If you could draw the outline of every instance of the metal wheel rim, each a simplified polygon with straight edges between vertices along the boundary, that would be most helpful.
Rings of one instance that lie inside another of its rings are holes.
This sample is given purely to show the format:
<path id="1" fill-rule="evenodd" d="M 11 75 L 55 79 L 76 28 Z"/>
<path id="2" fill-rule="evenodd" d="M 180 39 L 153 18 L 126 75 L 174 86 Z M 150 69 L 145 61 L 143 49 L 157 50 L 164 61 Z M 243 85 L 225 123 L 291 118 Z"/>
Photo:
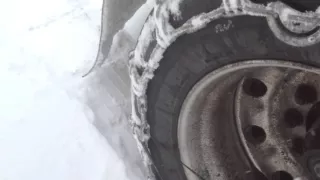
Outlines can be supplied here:
<path id="1" fill-rule="evenodd" d="M 235 122 L 235 127 L 232 133 L 236 133 L 239 138 L 237 142 L 248 160 L 245 164 L 242 170 L 246 173 L 251 172 L 253 167 L 262 172 L 266 177 L 270 178 L 276 172 L 287 172 L 291 175 L 293 179 L 309 179 L 308 171 L 300 163 L 299 155 L 292 153 L 292 148 L 290 143 L 282 143 L 281 148 L 284 148 L 281 155 L 268 156 L 266 161 L 270 161 L 272 165 L 261 163 L 262 159 L 256 160 L 260 152 L 265 152 L 256 150 L 258 145 L 253 145 L 245 135 L 245 128 L 242 124 L 241 115 L 242 110 L 241 103 L 243 97 L 238 94 L 244 94 L 243 85 L 245 79 L 249 78 L 262 79 L 268 90 L 262 96 L 256 97 L 250 97 L 254 100 L 252 109 L 262 108 L 261 112 L 253 115 L 260 114 L 263 119 L 267 116 L 262 113 L 267 113 L 268 116 L 277 111 L 271 105 L 277 103 L 276 101 L 270 102 L 270 96 L 280 99 L 278 91 L 275 87 L 287 85 L 291 83 L 292 79 L 285 83 L 282 82 L 291 74 L 290 77 L 295 79 L 299 75 L 301 83 L 295 80 L 298 83 L 302 84 L 305 78 L 311 76 L 315 77 L 315 83 L 320 82 L 320 73 L 319 69 L 301 64 L 275 60 L 253 60 L 233 64 L 222 67 L 210 73 L 203 78 L 191 89 L 183 103 L 179 117 L 177 135 L 181 161 L 184 165 L 184 169 L 188 180 L 207 179 L 224 180 L 237 178 L 238 174 L 232 175 L 232 168 L 223 166 L 219 161 L 219 154 L 212 149 L 218 147 L 212 141 L 212 128 L 214 126 L 210 120 L 221 116 L 216 116 L 218 108 L 217 102 L 222 102 L 220 97 L 225 97 L 227 103 L 229 98 L 233 100 L 232 108 L 234 115 L 233 122 Z M 266 139 L 268 146 L 275 137 L 269 133 L 275 133 L 275 130 L 270 131 L 270 118 L 265 125 L 258 124 L 266 129 Z M 230 88 L 236 86 L 229 95 L 224 95 L 217 93 L 225 88 Z M 279 158 L 281 162 L 285 156 L 287 158 L 285 163 L 275 163 L 275 158 Z M 303 133 L 301 129 L 292 134 L 299 137 L 299 133 Z M 311 103 L 302 107 L 306 110 L 312 106 Z M 272 145 L 279 142 L 283 138 L 282 135 Z M 272 90 L 271 83 L 276 83 Z M 320 87 L 316 86 L 318 95 Z M 278 112 L 284 108 L 278 108 Z M 263 107 L 258 107 L 260 103 Z M 222 147 L 221 151 L 225 150 Z M 281 119 L 279 117 L 274 118 Z M 276 151 L 280 150 L 276 148 Z"/>

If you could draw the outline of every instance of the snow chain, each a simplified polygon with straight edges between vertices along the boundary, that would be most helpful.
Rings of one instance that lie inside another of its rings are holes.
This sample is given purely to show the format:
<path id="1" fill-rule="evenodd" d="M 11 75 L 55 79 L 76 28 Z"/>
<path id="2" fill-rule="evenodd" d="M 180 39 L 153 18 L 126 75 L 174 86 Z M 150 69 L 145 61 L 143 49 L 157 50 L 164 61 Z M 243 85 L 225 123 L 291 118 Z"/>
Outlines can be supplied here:
<path id="1" fill-rule="evenodd" d="M 295 10 L 280 2 L 274 2 L 270 3 L 266 6 L 253 3 L 248 0 L 224 0 L 220 7 L 207 13 L 202 13 L 191 18 L 178 28 L 173 28 L 169 22 L 169 15 L 174 13 L 169 11 L 169 6 L 172 1 L 168 0 L 167 1 L 158 3 L 154 9 L 153 13 L 146 22 L 140 36 L 135 50 L 131 53 L 129 63 L 130 76 L 132 85 L 132 116 L 130 122 L 134 136 L 137 141 L 138 147 L 146 166 L 148 167 L 149 173 L 148 180 L 156 180 L 153 173 L 157 173 L 157 169 L 153 165 L 148 146 L 148 142 L 150 138 L 150 129 L 146 119 L 147 105 L 147 98 L 146 93 L 148 82 L 154 77 L 154 72 L 158 67 L 163 54 L 169 45 L 175 41 L 180 36 L 184 34 L 189 34 L 197 31 L 203 28 L 209 23 L 214 20 L 223 17 L 230 17 L 243 15 L 260 16 L 266 17 L 270 28 L 278 39 L 292 46 L 301 47 L 312 45 L 320 42 L 320 8 L 315 12 L 309 12 L 303 13 Z M 313 30 L 312 34 L 304 37 L 291 35 L 283 31 L 281 25 L 295 33 L 301 33 Z M 179 18 L 179 14 L 175 15 Z"/>

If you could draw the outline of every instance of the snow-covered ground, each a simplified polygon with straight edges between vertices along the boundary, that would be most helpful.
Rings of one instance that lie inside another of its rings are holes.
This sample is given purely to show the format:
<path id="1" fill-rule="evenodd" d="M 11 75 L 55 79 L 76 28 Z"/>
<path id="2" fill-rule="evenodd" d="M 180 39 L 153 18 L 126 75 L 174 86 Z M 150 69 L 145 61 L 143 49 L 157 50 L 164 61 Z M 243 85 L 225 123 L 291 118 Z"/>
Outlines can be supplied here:
<path id="1" fill-rule="evenodd" d="M 100 21 L 102 0 L 57 0 L 53 1 L 35 0 L 10 0 L 1 3 L 0 14 L 0 83 L 0 180 L 107 180 L 143 180 L 144 172 L 140 157 L 126 121 L 129 115 L 130 103 L 130 89 L 128 77 L 119 75 L 118 71 L 128 71 L 123 56 L 118 57 L 120 63 L 106 66 L 85 78 L 81 78 L 94 62 L 98 49 L 100 30 Z M 118 42 L 124 42 L 128 37 L 129 47 L 133 46 L 130 36 L 124 35 Z M 110 88 L 116 84 L 122 88 Z M 107 77 L 116 77 L 111 80 Z M 117 48 L 112 51 L 117 53 Z M 109 89 L 105 84 L 110 85 Z"/>

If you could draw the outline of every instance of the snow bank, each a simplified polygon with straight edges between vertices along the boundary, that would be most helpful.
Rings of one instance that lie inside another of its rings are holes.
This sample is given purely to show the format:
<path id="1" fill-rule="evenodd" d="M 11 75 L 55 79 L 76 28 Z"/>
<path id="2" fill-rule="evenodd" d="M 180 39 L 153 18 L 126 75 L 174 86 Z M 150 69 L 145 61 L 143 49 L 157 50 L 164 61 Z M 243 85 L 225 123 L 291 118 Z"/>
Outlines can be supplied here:
<path id="1" fill-rule="evenodd" d="M 2 85 L 0 89 L 0 120 L 0 179 L 13 180 L 58 180 L 127 180 L 129 175 L 122 158 L 110 145 L 117 141 L 118 136 L 112 133 L 126 133 L 117 124 L 117 119 L 111 122 L 111 127 L 106 129 L 101 125 L 96 123 L 96 110 L 103 110 L 111 117 L 119 112 L 111 108 L 103 108 L 104 100 L 97 96 L 92 101 L 98 109 L 94 109 L 84 102 L 87 91 L 93 95 L 100 90 L 89 86 L 87 79 L 81 78 L 82 74 L 88 71 L 89 66 L 95 58 L 98 48 L 100 29 L 100 9 L 102 4 L 102 0 L 73 0 L 67 1 L 63 0 L 51 1 L 34 0 L 28 1 L 14 0 L 3 3 L 1 7 L 0 27 L 0 81 Z M 108 142 L 97 129 L 97 127 L 110 132 Z M 115 96 L 111 97 L 103 96 L 107 102 L 114 100 Z M 125 135 L 129 137 L 129 132 Z"/>
<path id="2" fill-rule="evenodd" d="M 87 87 L 85 94 L 86 99 L 86 103 L 92 111 L 95 117 L 93 123 L 98 129 L 100 133 L 104 136 L 119 156 L 126 166 L 126 172 L 130 178 L 130 180 L 143 180 L 145 176 L 145 168 L 142 163 L 141 157 L 138 151 L 137 146 L 128 123 L 128 118 L 130 117 L 131 109 L 130 81 L 128 73 L 128 55 L 134 45 L 132 38 L 125 31 L 121 31 L 114 37 L 114 44 L 110 52 L 112 54 L 111 59 L 113 63 L 109 63 L 97 69 L 86 77 Z"/>

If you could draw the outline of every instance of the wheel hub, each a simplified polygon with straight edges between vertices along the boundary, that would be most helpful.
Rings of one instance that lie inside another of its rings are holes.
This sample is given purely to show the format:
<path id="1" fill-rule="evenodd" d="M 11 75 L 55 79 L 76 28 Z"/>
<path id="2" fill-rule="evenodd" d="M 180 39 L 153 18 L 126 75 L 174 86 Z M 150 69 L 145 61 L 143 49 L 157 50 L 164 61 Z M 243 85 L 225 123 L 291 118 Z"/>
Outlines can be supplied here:
<path id="1" fill-rule="evenodd" d="M 319 162 L 314 152 L 306 158 L 307 152 L 314 151 L 318 147 L 310 145 L 316 142 L 315 130 L 320 127 L 315 119 L 320 119 L 320 113 L 316 113 L 319 107 L 317 101 L 320 94 L 320 73 L 317 69 L 299 64 L 277 61 L 269 61 L 248 61 L 223 67 L 209 74 L 197 83 L 189 93 L 181 109 L 178 127 L 178 140 L 181 159 L 185 166 L 185 172 L 188 179 L 213 179 L 218 180 L 251 179 L 248 177 L 256 177 L 275 180 L 286 180 L 319 178 Z"/>

